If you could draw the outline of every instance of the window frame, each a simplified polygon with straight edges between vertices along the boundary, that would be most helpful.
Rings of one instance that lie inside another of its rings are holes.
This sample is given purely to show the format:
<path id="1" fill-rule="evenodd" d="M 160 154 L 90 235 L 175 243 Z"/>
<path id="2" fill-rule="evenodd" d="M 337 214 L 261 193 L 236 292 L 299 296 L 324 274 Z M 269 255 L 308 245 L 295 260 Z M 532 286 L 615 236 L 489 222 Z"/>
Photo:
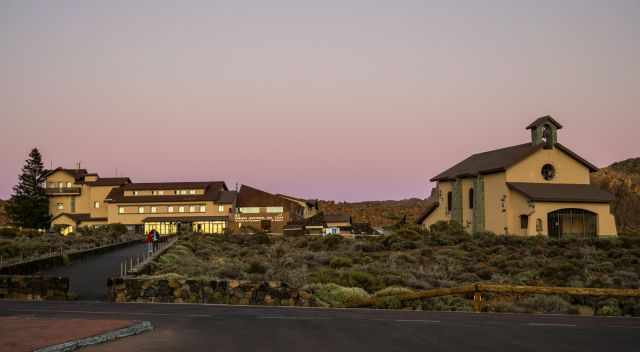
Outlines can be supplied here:
<path id="1" fill-rule="evenodd" d="M 475 193 L 473 186 L 472 188 L 469 188 L 468 195 L 469 209 L 474 209 Z"/>

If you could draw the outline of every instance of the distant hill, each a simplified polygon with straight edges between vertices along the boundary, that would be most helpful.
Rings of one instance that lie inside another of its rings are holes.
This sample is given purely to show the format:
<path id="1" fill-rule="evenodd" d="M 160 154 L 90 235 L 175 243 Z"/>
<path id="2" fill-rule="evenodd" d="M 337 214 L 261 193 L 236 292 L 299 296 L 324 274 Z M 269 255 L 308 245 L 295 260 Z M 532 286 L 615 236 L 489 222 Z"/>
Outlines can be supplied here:
<path id="1" fill-rule="evenodd" d="M 4 207 L 6 203 L 6 201 L 2 200 L 0 200 L 0 226 L 7 225 L 8 223 L 8 218 L 4 209 Z"/>
<path id="2" fill-rule="evenodd" d="M 615 216 L 619 232 L 634 233 L 640 234 L 640 158 L 634 158 L 614 163 L 608 167 L 603 168 L 599 171 L 591 175 L 591 182 L 596 185 L 614 194 L 616 199 L 612 205 L 612 210 Z"/>
<path id="3" fill-rule="evenodd" d="M 378 227 L 392 225 L 398 223 L 405 215 L 408 223 L 414 223 L 418 216 L 427 205 L 427 201 L 419 198 L 413 198 L 402 200 L 371 201 L 348 203 L 344 202 L 324 201 L 320 201 L 319 206 L 321 211 L 328 213 L 345 213 L 352 216 L 354 222 L 368 222 L 374 227 Z"/>

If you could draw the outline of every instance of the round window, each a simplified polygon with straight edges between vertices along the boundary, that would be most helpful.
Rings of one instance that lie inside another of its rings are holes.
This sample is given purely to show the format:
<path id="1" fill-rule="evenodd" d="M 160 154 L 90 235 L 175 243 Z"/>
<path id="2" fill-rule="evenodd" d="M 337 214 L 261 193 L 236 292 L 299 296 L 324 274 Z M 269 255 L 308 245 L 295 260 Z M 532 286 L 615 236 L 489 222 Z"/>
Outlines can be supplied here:
<path id="1" fill-rule="evenodd" d="M 553 165 L 550 164 L 546 164 L 542 167 L 541 172 L 541 173 L 544 179 L 548 181 L 554 178 L 555 174 L 555 169 Z"/>

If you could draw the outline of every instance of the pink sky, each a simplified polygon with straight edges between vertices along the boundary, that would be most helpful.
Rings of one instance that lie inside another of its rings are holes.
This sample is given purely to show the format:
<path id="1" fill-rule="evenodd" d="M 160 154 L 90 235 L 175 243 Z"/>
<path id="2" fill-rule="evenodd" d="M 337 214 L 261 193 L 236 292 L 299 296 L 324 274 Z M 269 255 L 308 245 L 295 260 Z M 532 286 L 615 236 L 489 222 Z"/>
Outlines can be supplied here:
<path id="1" fill-rule="evenodd" d="M 598 166 L 640 155 L 638 103 L 640 99 L 640 2 L 619 0 L 612 4 L 598 1 L 529 2 L 489 1 L 480 7 L 479 2 L 369 1 L 324 1 L 314 6 L 292 1 L 234 1 L 225 4 L 211 1 L 165 2 L 66 1 L 54 2 L 5 1 L 0 4 L 0 197 L 7 199 L 29 150 L 36 145 L 44 155 L 46 165 L 73 167 L 76 161 L 102 176 L 127 175 L 135 181 L 224 180 L 231 187 L 237 182 L 291 195 L 339 200 L 377 200 L 427 196 L 430 189 L 428 179 L 469 154 L 528 141 L 530 136 L 524 127 L 535 118 L 549 113 L 564 125 L 558 140 Z"/>

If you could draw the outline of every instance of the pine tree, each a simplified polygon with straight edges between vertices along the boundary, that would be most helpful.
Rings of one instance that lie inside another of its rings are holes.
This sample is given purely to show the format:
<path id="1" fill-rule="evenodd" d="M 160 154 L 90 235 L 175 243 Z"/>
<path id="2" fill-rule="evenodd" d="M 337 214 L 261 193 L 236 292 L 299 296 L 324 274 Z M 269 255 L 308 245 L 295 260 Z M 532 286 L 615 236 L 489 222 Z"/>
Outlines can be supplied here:
<path id="1" fill-rule="evenodd" d="M 46 171 L 44 168 L 41 155 L 36 147 L 30 153 L 28 159 L 22 169 L 22 173 L 19 177 L 19 183 L 13 188 L 14 193 L 6 206 L 6 211 L 13 225 L 28 228 L 39 229 L 48 228 L 50 220 L 48 209 L 48 199 L 43 186 L 46 176 Z"/>

